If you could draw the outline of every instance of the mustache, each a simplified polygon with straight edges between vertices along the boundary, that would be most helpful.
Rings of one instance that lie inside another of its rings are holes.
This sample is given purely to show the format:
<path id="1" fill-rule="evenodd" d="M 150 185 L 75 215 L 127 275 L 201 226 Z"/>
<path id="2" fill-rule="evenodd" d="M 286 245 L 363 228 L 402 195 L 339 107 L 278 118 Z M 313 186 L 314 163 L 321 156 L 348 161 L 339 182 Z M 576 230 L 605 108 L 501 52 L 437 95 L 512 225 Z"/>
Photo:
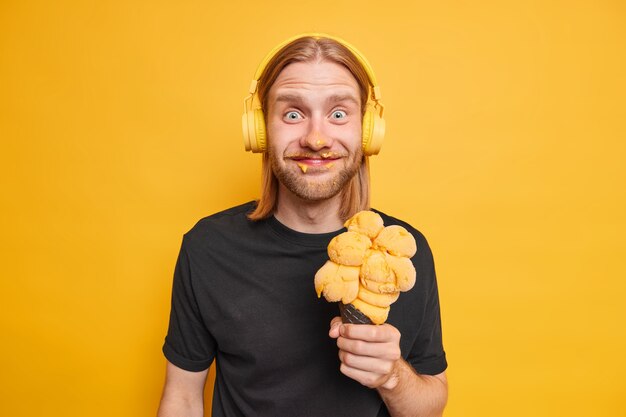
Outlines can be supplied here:
<path id="1" fill-rule="evenodd" d="M 326 152 L 293 152 L 284 154 L 284 159 L 318 159 L 322 160 L 329 159 L 336 159 L 345 157 L 349 156 L 344 153 L 338 152 L 324 151 Z"/>

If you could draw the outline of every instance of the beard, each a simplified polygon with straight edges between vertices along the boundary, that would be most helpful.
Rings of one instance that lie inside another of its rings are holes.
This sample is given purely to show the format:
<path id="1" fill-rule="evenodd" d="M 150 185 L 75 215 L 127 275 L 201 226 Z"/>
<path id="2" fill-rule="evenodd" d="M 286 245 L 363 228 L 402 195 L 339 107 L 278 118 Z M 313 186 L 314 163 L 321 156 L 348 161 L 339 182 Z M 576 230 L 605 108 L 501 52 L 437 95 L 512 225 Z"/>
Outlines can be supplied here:
<path id="1" fill-rule="evenodd" d="M 358 147 L 356 152 L 349 154 L 340 161 L 345 164 L 342 169 L 330 175 L 325 175 L 324 178 L 320 178 L 316 175 L 303 175 L 300 169 L 292 167 L 286 166 L 283 161 L 283 157 L 279 156 L 269 146 L 268 153 L 272 171 L 279 181 L 282 184 L 290 191 L 301 199 L 309 201 L 319 201 L 328 199 L 333 197 L 340 193 L 348 183 L 357 173 L 362 163 L 363 157 L 362 149 Z"/>

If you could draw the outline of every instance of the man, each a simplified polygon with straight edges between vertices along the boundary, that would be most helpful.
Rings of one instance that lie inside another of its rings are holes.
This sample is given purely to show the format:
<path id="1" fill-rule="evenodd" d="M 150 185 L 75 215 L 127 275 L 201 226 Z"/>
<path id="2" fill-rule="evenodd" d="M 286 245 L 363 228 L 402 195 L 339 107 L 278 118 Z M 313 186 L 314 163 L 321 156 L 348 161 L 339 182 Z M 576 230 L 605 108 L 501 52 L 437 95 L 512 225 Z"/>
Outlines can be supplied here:
<path id="1" fill-rule="evenodd" d="M 407 224 L 381 213 L 386 225 L 401 224 L 415 236 L 419 250 L 412 260 L 417 271 L 417 285 L 392 305 L 387 324 L 379 325 L 341 324 L 336 305 L 316 298 L 312 278 L 327 258 L 326 248 L 331 238 L 342 232 L 344 221 L 360 210 L 369 209 L 369 184 L 367 158 L 378 151 L 384 125 L 378 87 L 368 63 L 351 45 L 325 34 L 292 38 L 272 51 L 255 75 L 244 116 L 244 134 L 247 148 L 263 152 L 263 189 L 260 199 L 202 219 L 185 235 L 175 270 L 170 324 L 163 350 L 168 361 L 166 382 L 158 416 L 203 416 L 203 392 L 208 368 L 215 358 L 217 368 L 212 416 L 441 416 L 447 398 L 446 361 L 442 345 L 437 287 L 431 252 L 423 235 Z"/>

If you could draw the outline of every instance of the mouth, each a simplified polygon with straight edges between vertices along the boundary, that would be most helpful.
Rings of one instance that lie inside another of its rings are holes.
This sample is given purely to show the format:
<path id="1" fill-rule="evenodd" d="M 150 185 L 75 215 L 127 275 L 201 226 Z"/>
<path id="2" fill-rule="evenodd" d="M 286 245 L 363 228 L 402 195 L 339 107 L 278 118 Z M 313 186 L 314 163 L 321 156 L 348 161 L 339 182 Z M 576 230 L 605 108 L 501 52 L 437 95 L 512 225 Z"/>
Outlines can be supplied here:
<path id="1" fill-rule="evenodd" d="M 311 165 L 323 165 L 337 160 L 346 156 L 335 152 L 324 152 L 322 153 L 302 153 L 286 155 L 284 159 L 292 160 L 297 162 L 304 163 Z"/>
<path id="2" fill-rule="evenodd" d="M 310 171 L 326 171 L 333 167 L 338 160 L 344 157 L 344 155 L 332 152 L 324 152 L 322 153 L 310 153 L 289 155 L 285 157 L 285 159 L 294 161 L 304 174 Z"/>

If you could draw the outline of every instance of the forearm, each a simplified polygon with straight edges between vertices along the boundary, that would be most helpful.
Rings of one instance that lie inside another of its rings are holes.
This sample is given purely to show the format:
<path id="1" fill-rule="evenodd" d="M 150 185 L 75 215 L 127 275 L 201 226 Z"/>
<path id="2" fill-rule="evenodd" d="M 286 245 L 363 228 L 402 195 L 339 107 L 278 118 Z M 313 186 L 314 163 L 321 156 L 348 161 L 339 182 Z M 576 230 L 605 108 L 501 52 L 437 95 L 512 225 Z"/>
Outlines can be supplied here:
<path id="1" fill-rule="evenodd" d="M 162 398 L 157 415 L 157 417 L 204 417 L 204 406 L 202 397 L 196 397 L 190 398 L 175 394 L 165 392 Z"/>
<path id="2" fill-rule="evenodd" d="M 447 383 L 445 374 L 434 376 L 417 374 L 412 366 L 403 360 L 399 360 L 396 365 L 390 381 L 377 389 L 392 417 L 432 417 L 441 416 L 447 401 Z M 384 386 L 393 386 L 393 388 L 384 388 Z"/>

